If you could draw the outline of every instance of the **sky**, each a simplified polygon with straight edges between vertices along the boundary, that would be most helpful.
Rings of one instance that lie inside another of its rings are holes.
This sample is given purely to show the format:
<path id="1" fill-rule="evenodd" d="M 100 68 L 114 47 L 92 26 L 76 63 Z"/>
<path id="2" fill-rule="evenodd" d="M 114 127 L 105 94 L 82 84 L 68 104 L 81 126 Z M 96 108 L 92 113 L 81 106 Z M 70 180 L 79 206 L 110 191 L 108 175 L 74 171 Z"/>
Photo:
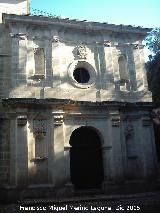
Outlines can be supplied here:
<path id="1" fill-rule="evenodd" d="M 30 0 L 31 4 L 31 8 L 47 12 L 57 16 L 67 17 L 73 19 L 87 20 L 90 21 L 106 22 L 114 24 L 118 24 L 131 25 L 147 27 L 152 28 L 156 27 L 160 27 L 160 14 L 159 10 L 160 6 L 160 0 Z"/>
<path id="2" fill-rule="evenodd" d="M 91 21 L 106 22 L 114 24 L 134 25 L 137 26 L 147 27 L 151 28 L 160 27 L 160 0 L 30 0 L 31 4 L 30 6 L 32 12 L 32 9 L 36 9 L 42 11 L 50 13 L 54 15 L 74 19 L 86 20 Z M 148 61 L 148 56 L 152 53 L 146 48 L 144 48 L 145 61 Z"/>

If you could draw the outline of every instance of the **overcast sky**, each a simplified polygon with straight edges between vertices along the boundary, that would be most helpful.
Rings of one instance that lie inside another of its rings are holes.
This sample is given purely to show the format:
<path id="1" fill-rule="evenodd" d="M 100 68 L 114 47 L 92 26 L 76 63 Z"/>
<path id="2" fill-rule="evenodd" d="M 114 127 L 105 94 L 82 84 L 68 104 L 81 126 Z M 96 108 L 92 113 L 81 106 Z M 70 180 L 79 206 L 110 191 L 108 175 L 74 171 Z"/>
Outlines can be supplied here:
<path id="1" fill-rule="evenodd" d="M 160 27 L 160 0 L 31 0 L 31 8 L 32 8 L 52 13 L 54 15 L 71 18 L 75 18 L 83 20 L 83 19 L 91 21 L 108 22 L 108 23 L 119 24 L 132 25 L 148 27 Z"/>

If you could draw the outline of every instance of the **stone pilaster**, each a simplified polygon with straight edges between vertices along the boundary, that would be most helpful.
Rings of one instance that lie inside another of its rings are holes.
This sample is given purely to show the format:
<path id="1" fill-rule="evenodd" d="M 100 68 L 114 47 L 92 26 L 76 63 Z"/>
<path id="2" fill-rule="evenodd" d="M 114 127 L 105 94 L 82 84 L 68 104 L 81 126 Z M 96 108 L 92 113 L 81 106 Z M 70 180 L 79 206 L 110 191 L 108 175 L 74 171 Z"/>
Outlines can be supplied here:
<path id="1" fill-rule="evenodd" d="M 48 132 L 47 136 L 48 146 L 48 179 L 49 183 L 53 185 L 55 184 L 54 181 L 54 174 L 55 172 L 53 168 L 54 168 L 54 119 L 51 115 L 50 118 L 48 121 L 48 128 L 47 132 Z"/>
<path id="2" fill-rule="evenodd" d="M 12 87 L 15 87 L 16 85 L 17 72 L 19 67 L 18 63 L 19 65 L 19 36 L 18 38 L 17 34 L 11 33 L 13 34 L 10 34 L 12 40 L 11 43 L 12 41 L 11 46 L 11 56 L 12 54 L 11 61 L 11 83 Z"/>
<path id="3" fill-rule="evenodd" d="M 138 90 L 137 89 L 137 83 L 136 76 L 136 72 L 135 68 L 136 70 L 134 59 L 133 48 L 134 47 L 130 46 L 125 50 L 127 50 L 128 62 L 128 68 L 130 79 L 131 90 L 134 91 Z"/>
<path id="4" fill-rule="evenodd" d="M 71 178 L 70 174 L 71 176 L 70 165 L 70 152 L 71 146 L 69 145 L 65 145 L 64 148 L 64 160 L 65 166 L 64 164 L 65 172 L 65 177 L 64 177 L 66 184 L 64 185 L 71 185 L 69 186 L 73 185 L 71 183 Z"/>
<path id="5" fill-rule="evenodd" d="M 147 72 L 145 67 L 144 54 L 144 48 L 143 50 L 144 46 L 143 45 L 139 45 L 139 56 L 141 71 L 142 75 L 143 83 L 144 90 L 148 91 L 148 87 L 147 76 Z"/>
<path id="6" fill-rule="evenodd" d="M 142 65 L 140 57 L 139 45 L 135 45 L 134 44 L 133 49 L 134 62 L 135 66 L 136 78 L 137 86 L 137 90 L 140 91 L 144 90 L 144 84 L 143 75 L 143 71 L 144 67 Z"/>
<path id="7" fill-rule="evenodd" d="M 113 149 L 112 154 L 112 166 L 113 180 L 117 182 L 122 181 L 124 177 L 124 173 L 122 153 L 121 134 L 120 135 L 121 129 L 121 123 L 120 116 L 118 111 L 112 111 L 111 113 L 110 111 L 110 116 L 112 128 L 111 132 L 112 136 L 112 145 Z"/>
<path id="8" fill-rule="evenodd" d="M 119 73 L 118 62 L 117 51 L 116 46 L 112 46 L 114 47 L 111 47 L 112 63 L 112 67 L 114 78 L 115 89 L 116 93 L 118 91 L 120 91 L 120 77 Z"/>
<path id="9" fill-rule="evenodd" d="M 53 37 L 52 44 L 52 59 L 53 75 L 53 88 L 58 91 L 59 88 L 60 90 L 60 83 L 61 85 L 60 77 L 61 57 L 60 52 L 61 48 L 58 36 L 57 37 Z"/>
<path id="10" fill-rule="evenodd" d="M 27 116 L 23 115 L 17 117 L 17 150 L 16 148 L 17 162 L 16 168 L 17 184 L 19 186 L 26 186 L 28 182 L 28 150 L 27 133 Z"/>
<path id="11" fill-rule="evenodd" d="M 143 151 L 144 175 L 145 178 L 153 177 L 155 174 L 156 164 L 154 154 L 155 156 L 155 150 L 154 146 L 155 146 L 153 139 L 154 136 L 152 134 L 152 128 L 153 128 L 151 119 L 148 117 L 144 117 L 142 118 L 141 129 L 142 127 L 141 131 L 142 135 L 141 136 L 141 148 Z"/>
<path id="12" fill-rule="evenodd" d="M 56 186 L 59 186 L 63 184 L 64 178 L 64 140 L 63 123 L 63 115 L 59 114 L 54 114 L 54 169 L 53 167 L 54 173 L 54 182 Z"/>
<path id="13" fill-rule="evenodd" d="M 111 163 L 112 155 L 112 146 L 103 146 L 102 149 L 103 165 L 104 173 L 104 182 L 105 186 L 103 187 L 107 188 L 107 182 L 112 180 L 112 173 L 111 175 L 112 171 L 112 167 L 111 169 L 112 165 Z"/>
<path id="14" fill-rule="evenodd" d="M 26 35 L 23 35 L 19 37 L 19 68 L 17 72 L 20 76 L 19 77 L 20 79 L 18 80 L 22 80 L 24 79 L 25 81 L 26 75 L 26 70 L 27 54 L 27 39 Z"/>
<path id="15" fill-rule="evenodd" d="M 16 149 L 17 151 L 17 131 L 16 118 L 11 118 L 10 121 L 10 151 L 11 149 L 10 158 L 10 182 L 11 186 L 16 186 L 17 184 L 16 174 L 17 158 Z"/>
<path id="16" fill-rule="evenodd" d="M 106 72 L 105 74 L 106 78 L 104 80 L 106 83 L 106 89 L 112 91 L 114 87 L 114 83 L 113 68 L 113 64 L 111 59 L 112 57 L 112 52 L 111 54 L 112 48 L 113 47 L 105 45 L 104 49 L 105 55 L 106 68 Z"/>
<path id="17" fill-rule="evenodd" d="M 48 38 L 45 42 L 45 60 L 46 76 L 46 86 L 51 86 L 53 78 L 52 62 L 52 43 Z"/>

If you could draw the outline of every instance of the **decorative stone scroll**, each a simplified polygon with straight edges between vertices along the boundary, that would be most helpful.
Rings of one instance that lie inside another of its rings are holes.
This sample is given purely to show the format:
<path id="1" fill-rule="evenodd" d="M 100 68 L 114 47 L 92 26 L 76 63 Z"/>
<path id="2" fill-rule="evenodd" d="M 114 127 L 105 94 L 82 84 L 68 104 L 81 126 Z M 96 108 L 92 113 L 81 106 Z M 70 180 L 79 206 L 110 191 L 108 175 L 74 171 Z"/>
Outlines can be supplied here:
<path id="1" fill-rule="evenodd" d="M 81 44 L 80 45 L 76 47 L 77 51 L 77 58 L 80 59 L 86 59 L 87 57 L 87 52 L 86 47 L 83 43 Z"/>
<path id="2" fill-rule="evenodd" d="M 36 139 L 41 139 L 45 138 L 47 131 L 47 120 L 43 119 L 36 119 L 34 120 L 33 121 L 33 132 Z"/>
<path id="3" fill-rule="evenodd" d="M 20 126 L 25 126 L 27 123 L 27 116 L 25 115 L 21 115 L 17 117 L 17 125 Z"/>
<path id="4" fill-rule="evenodd" d="M 132 124 L 128 124 L 125 129 L 124 133 L 127 139 L 128 138 L 132 138 L 134 135 L 134 128 Z"/>

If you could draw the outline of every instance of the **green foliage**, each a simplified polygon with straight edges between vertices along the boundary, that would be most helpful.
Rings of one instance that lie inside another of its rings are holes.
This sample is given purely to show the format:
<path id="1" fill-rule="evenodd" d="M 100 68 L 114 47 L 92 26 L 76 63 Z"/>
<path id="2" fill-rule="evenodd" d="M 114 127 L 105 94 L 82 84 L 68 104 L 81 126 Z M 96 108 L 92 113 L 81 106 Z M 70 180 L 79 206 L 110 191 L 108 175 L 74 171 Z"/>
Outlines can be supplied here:
<path id="1" fill-rule="evenodd" d="M 148 82 L 149 88 L 152 92 L 153 99 L 154 103 L 156 106 L 160 106 L 160 28 L 156 28 L 151 31 L 151 33 L 147 36 L 146 40 L 145 38 L 146 45 L 153 53 L 153 55 L 150 55 L 149 59 L 151 59 L 146 63 Z"/>
<path id="2" fill-rule="evenodd" d="M 149 88 L 152 92 L 153 99 L 154 103 L 156 106 L 160 106 L 160 52 L 157 52 L 157 54 L 151 58 L 149 62 L 146 63 L 147 73 L 148 82 Z"/>
<path id="3" fill-rule="evenodd" d="M 147 47 L 155 54 L 160 51 L 160 28 L 155 28 L 155 30 L 154 28 L 146 38 L 145 40 L 146 44 Z"/>

